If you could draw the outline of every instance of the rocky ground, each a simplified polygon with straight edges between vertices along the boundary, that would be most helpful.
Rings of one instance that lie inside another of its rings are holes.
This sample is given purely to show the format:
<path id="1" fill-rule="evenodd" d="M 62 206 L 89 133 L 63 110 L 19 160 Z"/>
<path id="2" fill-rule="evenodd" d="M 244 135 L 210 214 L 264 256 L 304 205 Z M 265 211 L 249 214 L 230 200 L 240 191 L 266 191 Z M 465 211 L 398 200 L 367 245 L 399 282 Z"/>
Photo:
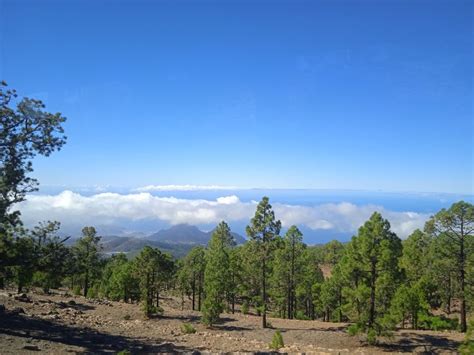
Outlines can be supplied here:
<path id="1" fill-rule="evenodd" d="M 199 313 L 180 309 L 178 301 L 172 298 L 162 299 L 164 315 L 153 319 L 145 320 L 138 305 L 116 302 L 89 300 L 78 296 L 30 294 L 23 296 L 14 294 L 2 293 L 0 297 L 0 304 L 5 306 L 4 310 L 0 309 L 0 354 L 12 354 L 31 353 L 41 351 L 49 353 L 114 353 L 124 350 L 134 353 L 179 352 L 270 352 L 269 345 L 276 328 L 281 331 L 286 346 L 279 352 L 296 353 L 329 354 L 395 354 L 407 352 L 454 354 L 463 338 L 462 334 L 453 332 L 415 331 L 406 330 L 395 332 L 392 339 L 383 339 L 378 347 L 364 345 L 362 340 L 348 335 L 345 330 L 346 324 L 311 321 L 287 320 L 270 318 L 273 329 L 260 329 L 261 320 L 258 316 L 237 314 L 223 314 L 222 323 L 212 329 L 208 329 L 199 323 Z M 189 322 L 196 328 L 196 334 L 183 334 L 180 327 L 185 322 Z"/>

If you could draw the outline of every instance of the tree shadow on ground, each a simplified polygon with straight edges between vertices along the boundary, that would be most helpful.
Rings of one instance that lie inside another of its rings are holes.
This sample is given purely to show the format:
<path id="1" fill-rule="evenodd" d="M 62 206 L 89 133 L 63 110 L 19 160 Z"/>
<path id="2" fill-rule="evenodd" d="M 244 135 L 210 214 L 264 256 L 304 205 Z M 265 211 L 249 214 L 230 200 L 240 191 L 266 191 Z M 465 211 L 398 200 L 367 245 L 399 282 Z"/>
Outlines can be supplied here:
<path id="1" fill-rule="evenodd" d="M 55 302 L 58 307 L 61 308 L 72 308 L 76 310 L 84 311 L 93 310 L 97 307 L 89 305 L 88 304 L 78 303 L 71 304 L 71 303 L 58 302 L 58 303 Z"/>
<path id="2" fill-rule="evenodd" d="M 377 344 L 377 347 L 386 352 L 392 352 L 396 351 L 401 352 L 418 352 L 430 354 L 435 352 L 444 351 L 451 351 L 456 352 L 461 343 L 442 336 L 427 334 L 410 334 L 409 337 L 405 336 L 398 339 L 390 340 L 386 343 Z"/>
<path id="3" fill-rule="evenodd" d="M 161 319 L 178 320 L 185 322 L 197 322 L 201 320 L 201 316 L 193 315 L 170 315 L 165 314 L 161 315 L 158 315 L 151 318 Z"/>
<path id="4" fill-rule="evenodd" d="M 254 330 L 253 328 L 236 326 L 229 325 L 218 323 L 214 325 L 213 324 L 213 329 L 223 331 L 249 331 Z"/>
<path id="5" fill-rule="evenodd" d="M 275 329 L 277 329 L 283 332 L 292 331 L 309 331 L 330 332 L 346 332 L 347 326 L 345 325 L 343 326 L 324 327 L 318 328 L 313 327 L 311 328 L 301 328 L 281 327 L 275 327 Z"/>
<path id="6" fill-rule="evenodd" d="M 220 317 L 218 321 L 219 324 L 224 323 L 232 322 L 236 322 L 237 320 L 233 318 L 225 317 Z"/>
<path id="7" fill-rule="evenodd" d="M 8 312 L 2 312 L 0 315 L 0 334 L 30 339 L 34 339 L 63 344 L 65 346 L 75 346 L 84 348 L 87 353 L 115 353 L 122 350 L 129 350 L 132 354 L 141 353 L 152 353 L 167 352 L 171 353 L 180 352 L 192 352 L 192 350 L 167 342 L 160 344 L 150 344 L 137 339 L 103 333 L 97 331 L 89 328 L 77 327 L 72 327 L 47 320 L 29 317 L 19 314 Z"/>
<path id="8" fill-rule="evenodd" d="M 67 308 L 71 308 L 77 310 L 84 311 L 93 310 L 97 307 L 94 306 L 82 303 L 70 302 L 65 302 L 61 301 L 57 302 L 50 300 L 39 300 L 35 302 L 46 304 L 49 304 L 54 305 L 55 308 L 60 308 L 62 309 Z"/>

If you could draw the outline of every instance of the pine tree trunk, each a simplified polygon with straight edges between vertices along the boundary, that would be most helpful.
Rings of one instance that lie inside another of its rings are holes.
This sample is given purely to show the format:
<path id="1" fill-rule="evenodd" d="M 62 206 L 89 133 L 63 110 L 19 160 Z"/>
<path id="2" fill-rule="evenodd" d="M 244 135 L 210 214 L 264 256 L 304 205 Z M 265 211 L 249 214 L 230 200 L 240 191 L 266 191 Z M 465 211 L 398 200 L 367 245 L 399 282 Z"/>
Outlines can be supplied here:
<path id="1" fill-rule="evenodd" d="M 338 292 L 338 299 L 339 307 L 338 321 L 341 322 L 342 322 L 342 291 L 339 287 Z"/>
<path id="2" fill-rule="evenodd" d="M 262 269 L 262 300 L 263 304 L 262 317 L 262 327 L 265 328 L 267 327 L 266 318 L 266 268 L 265 257 L 263 258 Z"/>
<path id="3" fill-rule="evenodd" d="M 447 298 L 447 314 L 450 315 L 451 313 L 451 277 L 449 277 L 448 295 Z"/>
<path id="4" fill-rule="evenodd" d="M 198 290 L 198 311 L 201 311 L 201 305 L 202 289 L 202 279 L 200 275 Z"/>
<path id="5" fill-rule="evenodd" d="M 461 327 L 461 332 L 466 332 L 467 330 L 466 310 L 465 289 L 465 262 L 464 237 L 463 224 L 461 224 L 460 257 L 460 273 L 461 293 L 460 297 L 461 303 L 460 315 Z"/>
<path id="6" fill-rule="evenodd" d="M 370 301 L 369 320 L 369 324 L 368 325 L 370 329 L 374 324 L 375 318 L 375 293 L 376 271 L 376 267 L 375 262 L 376 261 L 372 260 L 371 269 L 371 280 L 370 285 L 371 283 Z"/>
<path id="7" fill-rule="evenodd" d="M 291 311 L 291 315 L 290 319 L 293 319 L 296 315 L 295 309 L 296 307 L 294 287 L 295 288 L 294 282 L 295 272 L 295 246 L 294 239 L 291 240 L 293 240 L 292 245 L 291 267 L 290 284 L 290 293 Z"/>
<path id="8" fill-rule="evenodd" d="M 290 319 L 291 319 L 291 313 L 292 315 L 291 306 L 291 285 L 288 289 L 287 294 L 287 318 Z M 291 282 L 290 280 L 289 284 Z"/>
<path id="9" fill-rule="evenodd" d="M 86 271 L 84 283 L 84 297 L 87 297 L 87 295 L 89 287 L 89 271 L 87 267 Z"/>
<path id="10" fill-rule="evenodd" d="M 196 287 L 195 283 L 195 279 L 193 276 L 192 291 L 192 309 L 194 312 L 195 308 L 195 285 Z"/>

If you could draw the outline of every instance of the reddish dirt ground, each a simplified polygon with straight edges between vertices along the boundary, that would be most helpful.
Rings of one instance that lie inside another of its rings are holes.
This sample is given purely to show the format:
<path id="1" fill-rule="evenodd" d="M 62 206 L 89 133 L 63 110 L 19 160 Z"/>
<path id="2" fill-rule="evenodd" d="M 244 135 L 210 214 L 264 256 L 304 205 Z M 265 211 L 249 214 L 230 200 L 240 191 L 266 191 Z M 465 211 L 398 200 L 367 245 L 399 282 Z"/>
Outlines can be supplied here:
<path id="1" fill-rule="evenodd" d="M 145 320 L 138 305 L 115 302 L 90 300 L 76 296 L 30 294 L 24 299 L 15 299 L 16 295 L 4 293 L 0 295 L 0 304 L 5 304 L 6 310 L 0 313 L 0 354 L 31 353 L 41 351 L 49 353 L 115 353 L 122 350 L 128 350 L 132 353 L 183 352 L 219 353 L 224 352 L 270 352 L 269 344 L 276 329 L 281 331 L 286 346 L 279 351 L 285 353 L 336 354 L 372 354 L 425 353 L 454 354 L 463 338 L 462 334 L 455 332 L 418 331 L 404 330 L 396 331 L 391 339 L 381 339 L 379 346 L 366 346 L 362 339 L 349 336 L 346 332 L 347 324 L 268 318 L 273 329 L 260 329 L 261 319 L 255 315 L 231 314 L 223 314 L 221 323 L 209 330 L 199 322 L 200 312 L 180 311 L 179 301 L 173 298 L 162 299 L 162 305 L 165 311 L 163 316 Z M 196 334 L 183 334 L 180 329 L 183 322 L 189 322 L 196 328 Z"/>

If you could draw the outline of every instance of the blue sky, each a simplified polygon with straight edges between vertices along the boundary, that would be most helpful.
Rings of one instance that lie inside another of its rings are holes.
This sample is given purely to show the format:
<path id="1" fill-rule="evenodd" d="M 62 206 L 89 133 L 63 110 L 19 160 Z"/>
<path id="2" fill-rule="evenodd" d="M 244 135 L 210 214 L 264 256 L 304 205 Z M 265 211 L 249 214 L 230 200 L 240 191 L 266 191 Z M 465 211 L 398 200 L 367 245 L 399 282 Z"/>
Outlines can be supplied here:
<path id="1" fill-rule="evenodd" d="M 396 191 L 435 191 L 473 194 L 473 1 L 112 1 L 44 1 L 0 0 L 0 76 L 21 94 L 42 98 L 51 111 L 59 111 L 69 118 L 66 127 L 69 140 L 63 150 L 49 158 L 35 160 L 35 174 L 43 185 L 108 185 L 136 187 L 151 184 L 184 184 L 259 187 L 353 189 Z"/>

